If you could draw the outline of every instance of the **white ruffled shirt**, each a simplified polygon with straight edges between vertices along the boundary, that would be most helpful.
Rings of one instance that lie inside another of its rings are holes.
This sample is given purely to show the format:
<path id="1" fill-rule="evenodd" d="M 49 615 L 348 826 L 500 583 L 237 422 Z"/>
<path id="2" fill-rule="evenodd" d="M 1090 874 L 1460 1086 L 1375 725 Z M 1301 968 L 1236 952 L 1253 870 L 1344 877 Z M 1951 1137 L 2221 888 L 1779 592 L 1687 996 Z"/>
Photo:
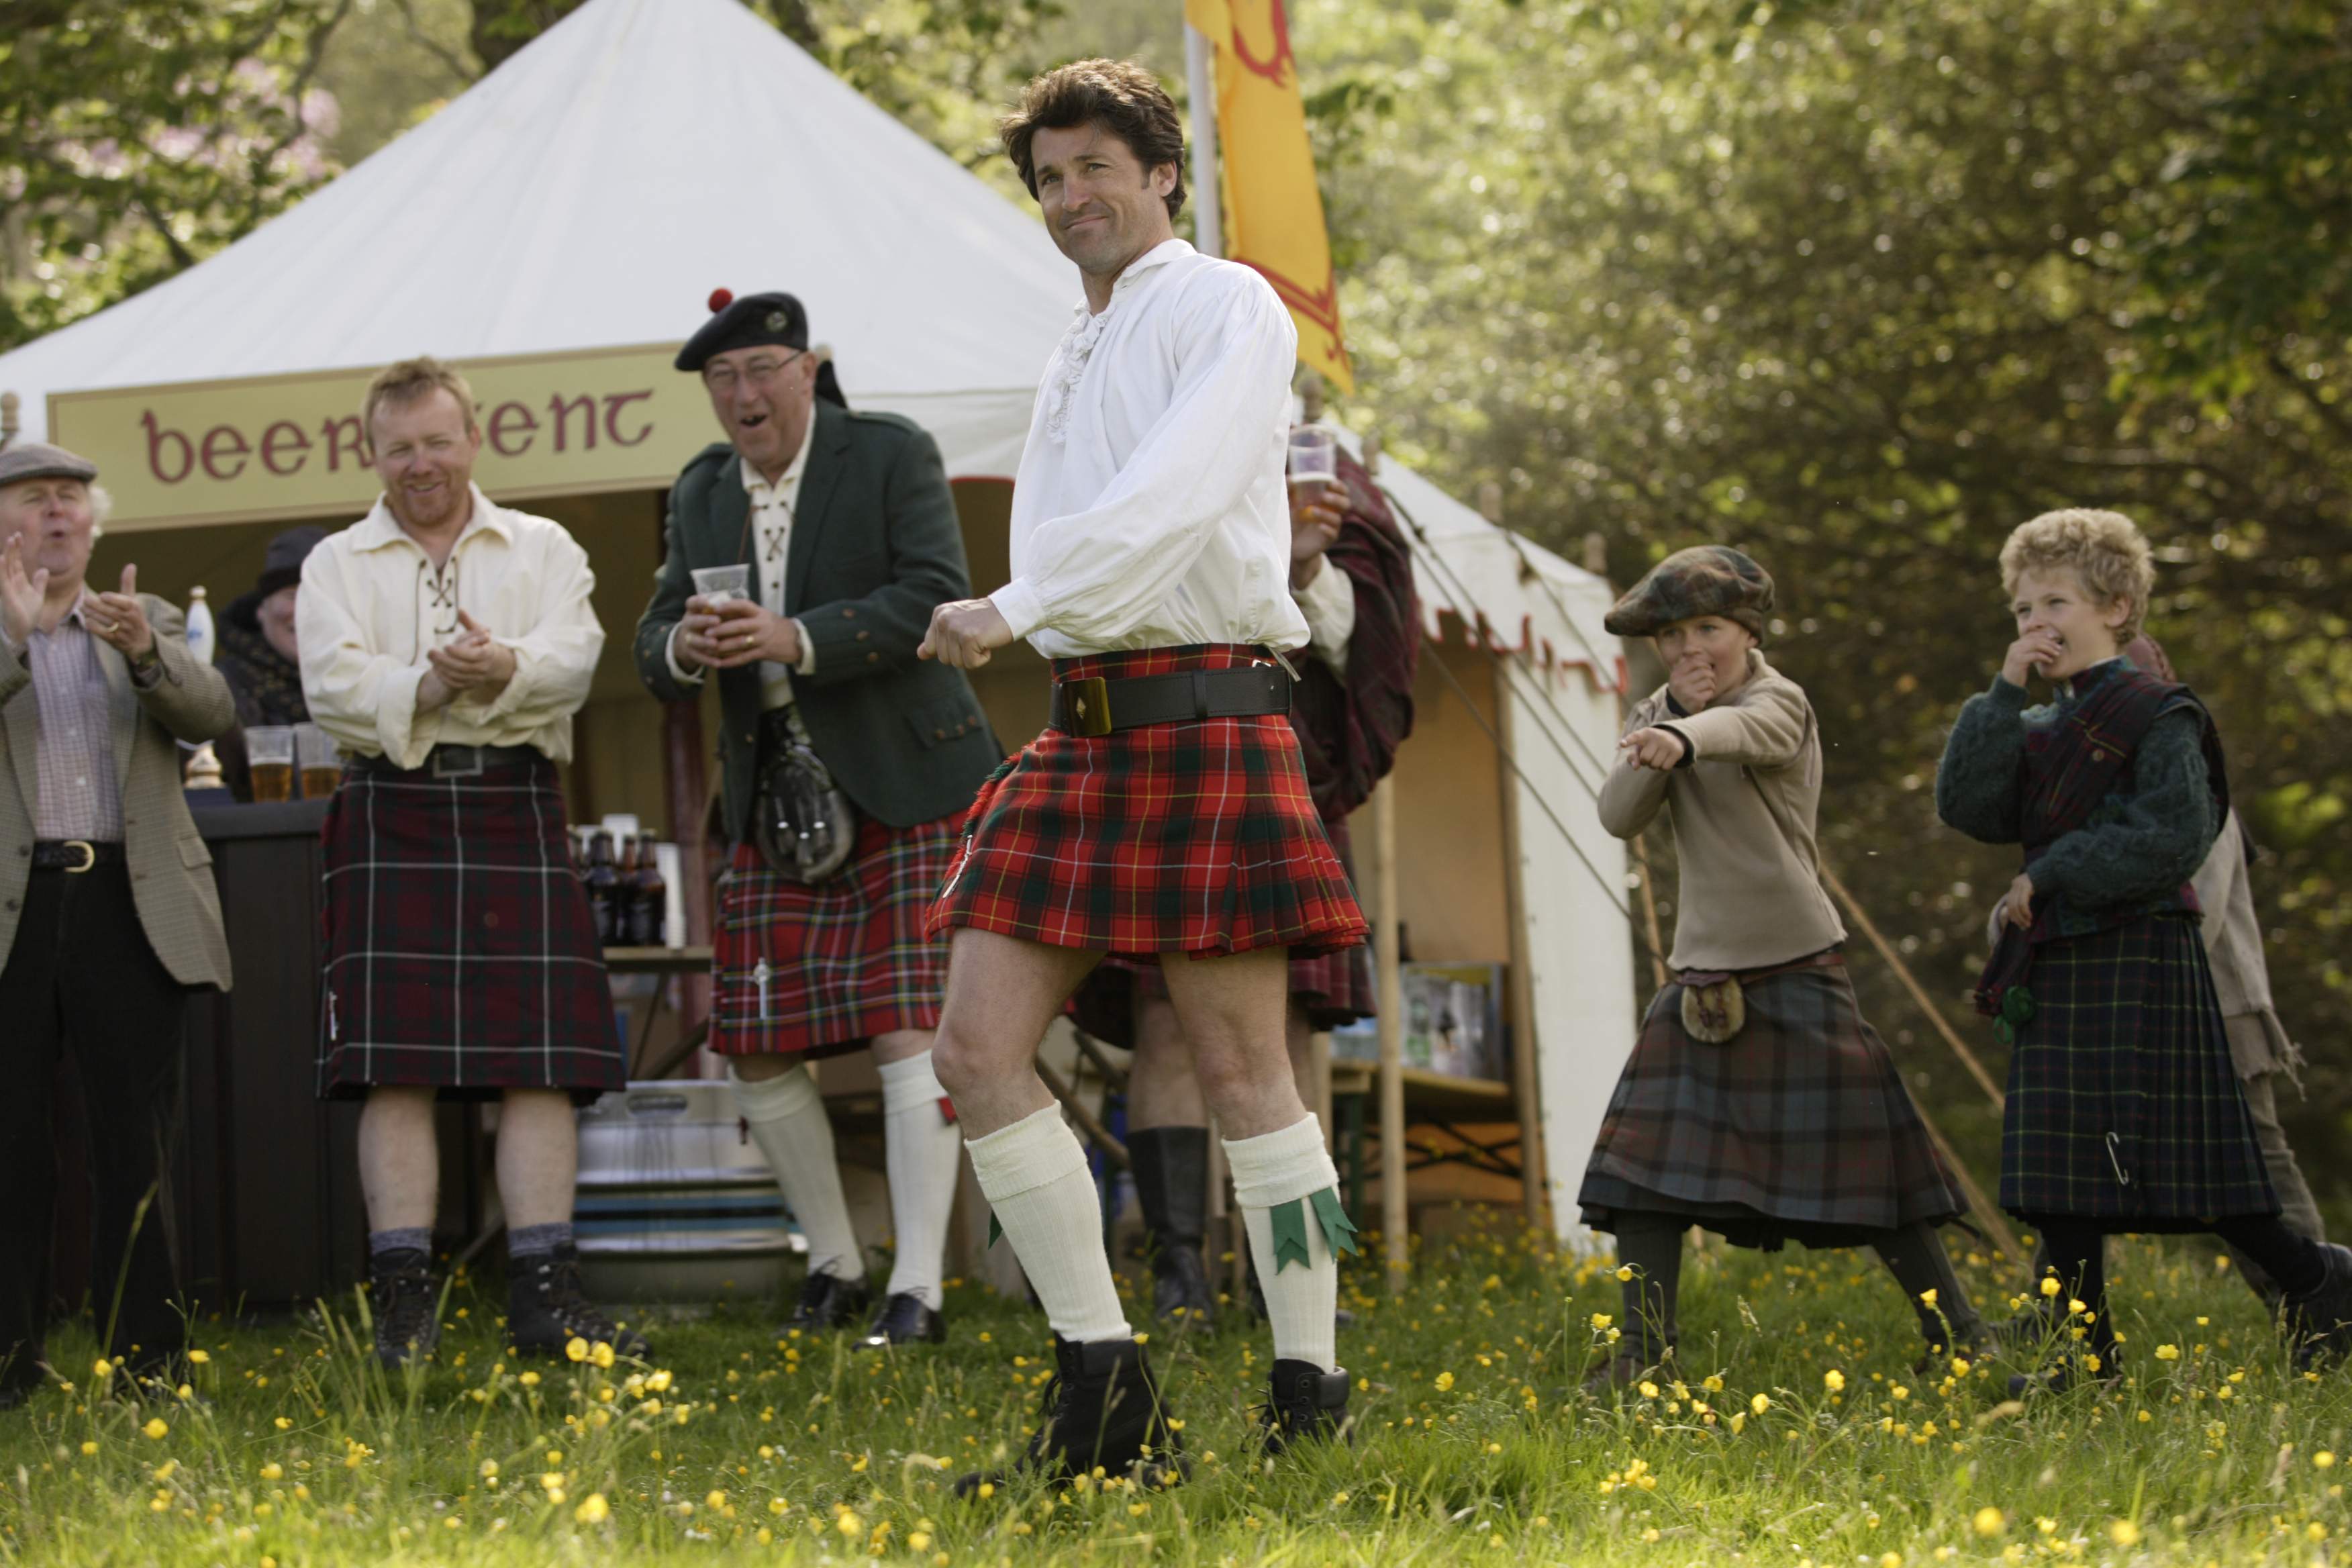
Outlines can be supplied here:
<path id="1" fill-rule="evenodd" d="M 1290 527 L 1284 479 L 1297 332 L 1280 299 L 1257 273 L 1171 239 L 1137 259 L 1120 277 L 1103 312 L 1079 311 L 1047 365 L 1013 491 L 1010 532 L 1012 581 L 990 597 L 1014 632 L 1048 658 L 1202 643 L 1249 643 L 1289 651 L 1308 642 L 1308 626 L 1288 588 Z"/>

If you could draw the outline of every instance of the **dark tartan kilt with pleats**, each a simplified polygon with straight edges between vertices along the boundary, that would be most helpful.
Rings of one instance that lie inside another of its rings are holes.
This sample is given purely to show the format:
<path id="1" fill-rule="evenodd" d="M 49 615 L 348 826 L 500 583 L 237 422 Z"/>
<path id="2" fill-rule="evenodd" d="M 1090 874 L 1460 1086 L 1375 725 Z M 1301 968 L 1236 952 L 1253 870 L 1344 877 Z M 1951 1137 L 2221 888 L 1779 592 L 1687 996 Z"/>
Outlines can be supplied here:
<path id="1" fill-rule="evenodd" d="M 768 1053 L 821 1058 L 860 1048 L 881 1034 L 937 1026 L 947 970 L 947 944 L 926 937 L 924 921 L 951 858 L 957 821 L 953 816 L 901 829 L 865 817 L 847 864 L 832 879 L 812 887 L 775 875 L 753 845 L 739 845 L 719 885 L 710 1049 L 722 1054 Z M 763 998 L 758 973 L 763 962 L 769 976 Z"/>
<path id="2" fill-rule="evenodd" d="M 968 926 L 1056 946 L 1139 955 L 1180 952 L 1207 958 L 1277 946 L 1308 957 L 1360 945 L 1369 930 L 1310 797 L 1297 737 L 1284 714 L 1145 725 L 1095 738 L 1045 731 L 981 786 L 944 891 L 929 917 L 934 934 Z M 1243 666 L 1265 657 L 1247 646 L 1210 645 L 1097 655 L 1054 661 L 1055 679 L 1123 678 Z"/>
<path id="3" fill-rule="evenodd" d="M 325 1098 L 358 1097 L 375 1085 L 436 1087 L 445 1098 L 490 1098 L 511 1087 L 566 1089 L 583 1103 L 625 1082 L 616 1016 L 589 902 L 571 866 L 564 806 L 554 763 L 535 752 L 529 761 L 490 763 L 476 776 L 436 778 L 429 768 L 402 771 L 368 760 L 348 765 L 322 826 L 327 962 L 319 1092 Z"/>
<path id="4" fill-rule="evenodd" d="M 1827 1247 L 1861 1245 L 1874 1232 L 1917 1222 L 1939 1224 L 1962 1216 L 1968 1206 L 1929 1138 L 1884 1043 L 1862 1017 L 1846 969 L 1841 963 L 1769 975 L 1744 985 L 1747 1025 L 1729 1043 L 1712 1045 L 1691 1039 L 1681 1023 L 1682 984 L 1668 984 L 1655 996 L 1603 1117 L 1580 1195 L 1586 1225 L 1611 1231 L 1621 1211 L 1670 1212 L 1720 1232 L 1737 1245 L 1776 1247 L 1786 1240 Z"/>
<path id="5" fill-rule="evenodd" d="M 2200 1230 L 2212 1219 L 2280 1213 L 2231 1057 L 2202 940 L 2192 914 L 2147 915 L 2100 932 L 2037 945 L 2026 980 L 2035 1011 L 2016 1035 L 2007 1081 L 2000 1186 L 2001 1206 L 2022 1215 L 2096 1216 L 2138 1231 Z"/>

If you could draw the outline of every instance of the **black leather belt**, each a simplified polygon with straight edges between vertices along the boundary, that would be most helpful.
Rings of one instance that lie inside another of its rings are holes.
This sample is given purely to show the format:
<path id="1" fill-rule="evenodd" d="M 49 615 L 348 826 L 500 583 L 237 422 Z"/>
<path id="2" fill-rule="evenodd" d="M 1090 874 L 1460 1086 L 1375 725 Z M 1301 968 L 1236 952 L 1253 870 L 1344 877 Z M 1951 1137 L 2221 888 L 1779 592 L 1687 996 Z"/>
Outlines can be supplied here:
<path id="1" fill-rule="evenodd" d="M 37 870 L 61 870 L 72 875 L 86 872 L 99 866 L 113 866 L 124 863 L 124 846 L 119 842 L 97 842 L 79 840 L 36 841 L 31 857 L 32 868 Z"/>
<path id="2" fill-rule="evenodd" d="M 1222 718 L 1286 714 L 1291 707 L 1292 679 L 1279 665 L 1268 665 L 1186 671 L 1112 680 L 1097 677 L 1057 681 L 1053 689 L 1050 726 L 1066 733 L 1093 738 L 1145 725 Z"/>
<path id="3" fill-rule="evenodd" d="M 528 763 L 542 754 L 531 746 L 493 746 L 445 743 L 434 746 L 418 770 L 404 770 L 380 755 L 361 759 L 361 766 L 370 772 L 398 773 L 420 772 L 437 779 L 479 776 L 488 766 Z"/>

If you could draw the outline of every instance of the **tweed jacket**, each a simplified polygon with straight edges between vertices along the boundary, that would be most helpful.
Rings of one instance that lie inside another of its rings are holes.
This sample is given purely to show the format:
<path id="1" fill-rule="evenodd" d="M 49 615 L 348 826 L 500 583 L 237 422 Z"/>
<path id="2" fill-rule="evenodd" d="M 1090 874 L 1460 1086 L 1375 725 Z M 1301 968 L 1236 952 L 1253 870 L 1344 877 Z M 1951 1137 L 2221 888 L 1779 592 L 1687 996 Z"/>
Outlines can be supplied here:
<path id="1" fill-rule="evenodd" d="M 894 415 L 847 412 L 821 398 L 785 561 L 785 615 L 801 622 L 815 652 L 814 672 L 793 675 L 793 700 L 815 751 L 861 812 L 898 829 L 961 812 L 1004 754 L 963 671 L 916 658 L 937 604 L 972 597 L 958 517 L 936 443 L 915 424 Z M 692 593 L 692 569 L 748 562 L 754 576 L 748 598 L 761 598 L 756 542 L 746 536 L 750 502 L 735 449 L 722 442 L 708 448 L 685 468 L 670 495 L 663 563 L 635 637 L 635 657 L 645 685 L 662 700 L 691 700 L 696 689 L 671 678 L 668 642 Z M 763 695 L 756 666 L 717 671 L 724 724 L 721 749 L 726 832 L 738 844 L 749 835 Z"/>
<path id="2" fill-rule="evenodd" d="M 157 596 L 141 595 L 163 668 L 153 687 L 142 691 L 133 687 L 126 657 L 100 640 L 96 648 L 110 696 L 113 755 L 123 812 L 126 858 L 135 903 L 148 941 L 167 971 L 183 985 L 230 985 L 230 964 L 209 852 L 184 803 L 178 742 L 216 741 L 236 722 L 234 699 L 224 677 L 188 650 L 182 613 Z M 0 655 L 0 962 L 12 948 L 28 880 L 37 809 L 40 715 L 29 669 L 18 657 Z"/>

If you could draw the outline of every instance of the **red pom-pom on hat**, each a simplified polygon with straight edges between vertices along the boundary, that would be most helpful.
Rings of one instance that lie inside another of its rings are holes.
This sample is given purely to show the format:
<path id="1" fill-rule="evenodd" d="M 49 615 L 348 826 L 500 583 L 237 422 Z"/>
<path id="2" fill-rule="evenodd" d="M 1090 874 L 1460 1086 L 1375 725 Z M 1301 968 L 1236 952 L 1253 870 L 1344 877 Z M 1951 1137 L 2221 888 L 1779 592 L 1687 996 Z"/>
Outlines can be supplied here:
<path id="1" fill-rule="evenodd" d="M 735 298 L 730 289 L 722 287 L 713 289 L 708 300 L 708 308 L 714 314 L 726 309 Z"/>

